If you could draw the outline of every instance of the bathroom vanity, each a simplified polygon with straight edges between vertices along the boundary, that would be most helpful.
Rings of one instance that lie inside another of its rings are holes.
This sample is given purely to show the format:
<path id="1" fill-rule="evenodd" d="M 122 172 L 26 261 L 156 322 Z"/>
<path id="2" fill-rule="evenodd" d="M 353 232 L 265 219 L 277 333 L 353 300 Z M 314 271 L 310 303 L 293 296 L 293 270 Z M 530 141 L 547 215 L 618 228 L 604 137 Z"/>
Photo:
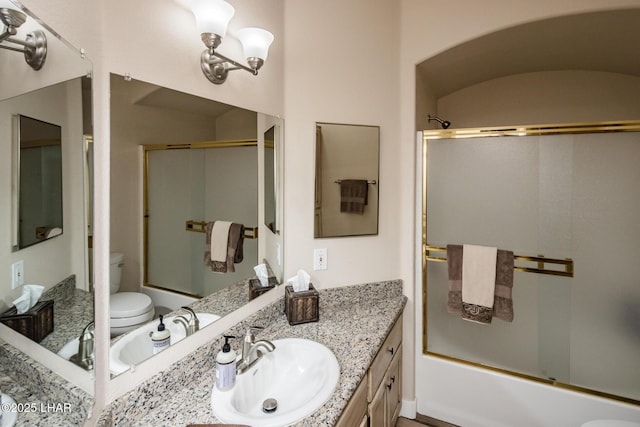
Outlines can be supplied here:
<path id="1" fill-rule="evenodd" d="M 303 338 L 321 343 L 333 352 L 340 366 L 340 375 L 337 386 L 327 401 L 315 412 L 296 423 L 295 427 L 358 425 L 371 414 L 372 425 L 386 426 L 391 424 L 379 418 L 380 414 L 390 420 L 397 416 L 400 396 L 402 313 L 407 299 L 402 293 L 402 282 L 398 280 L 320 290 L 320 321 L 290 326 L 283 312 L 284 304 L 283 297 L 229 329 L 225 334 L 242 337 L 249 327 L 257 325 L 265 328 L 256 335 L 256 339 L 276 340 L 287 338 Z M 215 354 L 221 349 L 224 339 L 220 336 L 208 345 L 203 346 L 107 406 L 97 422 L 97 426 L 133 426 L 182 425 L 220 422 L 213 413 L 211 406 L 212 389 L 215 381 Z M 362 408 L 362 402 L 366 403 L 366 410 L 352 416 L 359 417 L 358 424 L 345 424 L 355 404 Z M 236 341 L 233 348 L 238 351 L 241 345 Z"/>
<path id="2" fill-rule="evenodd" d="M 398 318 L 384 341 L 362 381 L 354 393 L 335 427 L 367 426 L 372 427 L 391 427 L 395 426 L 401 406 L 402 377 L 402 318 Z"/>

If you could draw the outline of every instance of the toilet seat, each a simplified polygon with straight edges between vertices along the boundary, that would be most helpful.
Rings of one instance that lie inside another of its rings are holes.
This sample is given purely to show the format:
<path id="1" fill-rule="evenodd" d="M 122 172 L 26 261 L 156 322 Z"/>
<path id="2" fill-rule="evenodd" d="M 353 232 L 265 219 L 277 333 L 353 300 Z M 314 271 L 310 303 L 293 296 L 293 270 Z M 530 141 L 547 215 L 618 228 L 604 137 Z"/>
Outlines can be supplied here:
<path id="1" fill-rule="evenodd" d="M 630 421 L 607 419 L 603 419 L 599 420 L 595 420 L 584 423 L 581 427 L 635 427 L 640 426 L 640 424 L 635 422 Z"/>
<path id="2" fill-rule="evenodd" d="M 110 295 L 110 329 L 111 335 L 118 335 L 130 331 L 147 322 L 153 319 L 154 313 L 154 307 L 151 298 L 145 294 L 134 292 L 123 292 Z"/>

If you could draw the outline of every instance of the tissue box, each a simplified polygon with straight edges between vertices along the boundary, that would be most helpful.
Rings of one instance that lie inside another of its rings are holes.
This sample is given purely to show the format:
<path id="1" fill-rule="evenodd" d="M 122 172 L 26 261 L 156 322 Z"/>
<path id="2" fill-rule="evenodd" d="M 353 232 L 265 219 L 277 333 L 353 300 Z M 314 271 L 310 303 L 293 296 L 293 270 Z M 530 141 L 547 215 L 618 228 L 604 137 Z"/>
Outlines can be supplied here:
<path id="1" fill-rule="evenodd" d="M 308 291 L 294 292 L 293 287 L 289 285 L 286 286 L 285 291 L 285 314 L 286 312 L 288 322 L 293 325 L 311 322 L 317 322 L 319 319 L 319 292 L 316 290 L 311 283 Z"/>
<path id="2" fill-rule="evenodd" d="M 262 294 L 274 288 L 278 283 L 277 279 L 274 277 L 268 277 L 268 286 L 262 286 L 260 280 L 256 278 L 257 279 L 249 279 L 249 300 L 252 300 Z"/>
<path id="3" fill-rule="evenodd" d="M 18 314 L 15 306 L 0 315 L 0 321 L 6 325 L 36 342 L 41 342 L 47 335 L 53 331 L 54 327 L 54 317 L 53 308 L 54 304 L 53 300 L 39 301 L 28 311 L 22 314 Z"/>

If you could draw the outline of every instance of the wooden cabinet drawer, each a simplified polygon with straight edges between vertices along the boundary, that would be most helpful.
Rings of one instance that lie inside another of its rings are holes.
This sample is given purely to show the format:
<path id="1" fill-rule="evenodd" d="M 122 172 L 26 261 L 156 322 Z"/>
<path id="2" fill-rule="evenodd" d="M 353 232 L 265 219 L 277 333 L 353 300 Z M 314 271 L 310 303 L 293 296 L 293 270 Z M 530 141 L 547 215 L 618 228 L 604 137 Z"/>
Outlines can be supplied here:
<path id="1" fill-rule="evenodd" d="M 382 381 L 389 366 L 394 356 L 398 352 L 402 339 L 402 315 L 396 322 L 373 361 L 368 372 L 368 389 L 367 398 L 369 402 L 371 402 Z"/>
<path id="2" fill-rule="evenodd" d="M 386 406 L 386 417 L 389 422 L 389 426 L 394 426 L 398 417 L 401 405 L 402 370 L 401 369 L 402 347 L 401 345 L 397 353 L 394 358 L 385 377 L 385 387 L 387 387 Z"/>
<path id="3" fill-rule="evenodd" d="M 367 378 L 365 377 L 358 386 L 356 390 L 347 404 L 335 426 L 336 427 L 348 427 L 359 426 L 364 416 L 365 419 L 365 427 L 366 423 L 368 403 L 367 398 Z"/>

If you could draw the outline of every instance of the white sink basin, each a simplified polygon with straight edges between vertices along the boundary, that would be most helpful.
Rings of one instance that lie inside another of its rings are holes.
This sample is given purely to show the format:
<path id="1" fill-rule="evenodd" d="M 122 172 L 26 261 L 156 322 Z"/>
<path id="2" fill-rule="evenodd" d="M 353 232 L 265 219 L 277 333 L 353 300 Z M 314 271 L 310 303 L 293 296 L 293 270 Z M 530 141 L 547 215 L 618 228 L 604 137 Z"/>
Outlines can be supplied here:
<path id="1" fill-rule="evenodd" d="M 109 363 L 110 370 L 113 375 L 117 375 L 126 371 L 145 360 L 153 355 L 151 340 L 149 336 L 150 332 L 156 330 L 160 320 L 156 319 L 126 334 L 110 346 Z M 183 326 L 172 322 L 177 316 L 170 316 L 163 319 L 166 328 L 171 331 L 171 345 L 173 345 L 186 337 L 186 332 Z M 200 329 L 221 318 L 218 315 L 206 313 L 197 313 Z"/>
<path id="2" fill-rule="evenodd" d="M 220 391 L 214 385 L 211 398 L 213 412 L 222 422 L 249 425 L 255 427 L 270 427 L 287 426 L 296 422 L 311 414 L 319 408 L 330 398 L 338 383 L 340 372 L 338 361 L 332 351 L 323 345 L 311 340 L 293 338 L 272 341 L 277 349 L 266 354 L 248 371 L 236 377 L 236 385 L 229 391 Z M 272 413 L 263 413 L 263 402 L 267 399 L 276 399 L 278 408 Z"/>
<path id="3" fill-rule="evenodd" d="M 72 340 L 68 342 L 59 350 L 57 354 L 67 360 L 68 360 L 74 355 L 78 353 L 79 343 L 79 337 L 78 339 L 77 337 Z"/>

